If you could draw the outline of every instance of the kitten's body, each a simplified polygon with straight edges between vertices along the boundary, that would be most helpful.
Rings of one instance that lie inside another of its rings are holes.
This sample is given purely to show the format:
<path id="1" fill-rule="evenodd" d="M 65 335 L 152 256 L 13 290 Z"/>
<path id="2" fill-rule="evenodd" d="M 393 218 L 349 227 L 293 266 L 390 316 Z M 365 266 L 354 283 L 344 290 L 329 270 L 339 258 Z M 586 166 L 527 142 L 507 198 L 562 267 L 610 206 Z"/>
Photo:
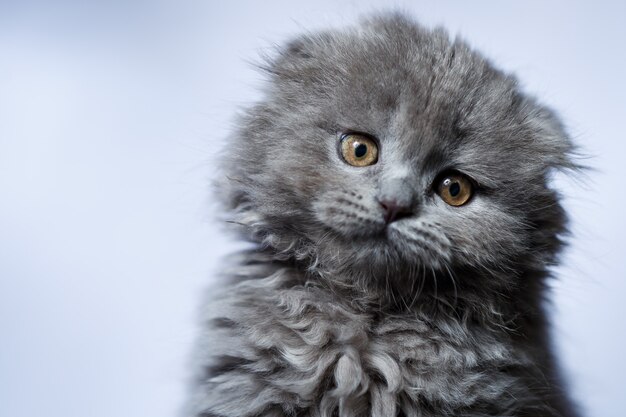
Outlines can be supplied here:
<path id="1" fill-rule="evenodd" d="M 547 338 L 542 296 L 548 266 L 555 262 L 565 221 L 555 193 L 546 186 L 547 176 L 552 168 L 573 167 L 568 158 L 572 148 L 554 114 L 520 92 L 514 80 L 500 73 L 460 41 L 450 42 L 444 32 L 429 32 L 397 15 L 365 22 L 359 30 L 325 33 L 293 41 L 268 68 L 274 81 L 265 100 L 247 113 L 224 164 L 228 178 L 223 185 L 229 209 L 250 239 L 260 244 L 258 250 L 243 254 L 223 290 L 207 305 L 204 339 L 198 350 L 199 371 L 192 409 L 193 415 L 206 417 L 299 416 L 379 417 L 398 416 L 575 416 L 558 377 Z M 338 133 L 357 130 L 377 137 L 381 154 L 375 165 L 356 168 L 343 162 L 337 151 Z M 460 207 L 447 206 L 432 189 L 440 174 L 451 169 L 465 173 L 477 183 L 472 200 Z M 404 200 L 405 216 L 389 223 L 380 202 Z"/>

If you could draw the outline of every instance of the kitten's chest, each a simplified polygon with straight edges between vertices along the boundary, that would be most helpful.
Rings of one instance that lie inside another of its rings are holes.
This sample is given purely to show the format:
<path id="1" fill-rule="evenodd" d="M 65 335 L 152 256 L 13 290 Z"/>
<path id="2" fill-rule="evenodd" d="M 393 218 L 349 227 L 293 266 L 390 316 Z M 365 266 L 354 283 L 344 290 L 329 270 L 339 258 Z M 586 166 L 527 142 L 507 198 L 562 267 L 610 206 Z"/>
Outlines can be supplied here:
<path id="1" fill-rule="evenodd" d="M 281 325 L 290 328 L 290 336 L 282 339 L 280 349 L 285 375 L 296 376 L 300 382 L 296 390 L 302 399 L 315 402 L 320 398 L 327 403 L 343 404 L 344 416 L 361 415 L 365 396 L 373 410 L 377 404 L 387 410 L 391 407 L 413 407 L 417 404 L 432 403 L 443 403 L 452 408 L 466 407 L 477 401 L 496 401 L 514 382 L 510 376 L 500 371 L 519 361 L 506 341 L 500 340 L 488 331 L 449 318 L 430 321 L 416 314 L 371 316 L 336 303 L 316 306 L 303 314 L 282 317 Z"/>

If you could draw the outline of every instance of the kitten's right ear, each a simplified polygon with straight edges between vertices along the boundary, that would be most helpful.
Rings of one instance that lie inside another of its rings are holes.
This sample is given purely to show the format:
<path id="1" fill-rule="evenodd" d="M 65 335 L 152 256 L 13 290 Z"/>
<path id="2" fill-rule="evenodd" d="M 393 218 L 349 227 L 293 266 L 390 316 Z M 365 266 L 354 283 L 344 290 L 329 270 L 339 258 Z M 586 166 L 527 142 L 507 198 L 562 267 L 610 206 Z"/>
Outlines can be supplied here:
<path id="1" fill-rule="evenodd" d="M 281 53 L 284 57 L 288 57 L 292 59 L 308 59 L 313 57 L 312 50 L 314 45 L 310 38 L 305 36 L 298 37 L 299 38 L 292 40 L 285 45 L 282 49 Z"/>
<path id="2" fill-rule="evenodd" d="M 329 41 L 329 36 L 325 34 L 316 34 L 314 35 L 304 35 L 294 39 L 276 49 L 276 54 L 272 56 L 266 56 L 264 60 L 264 65 L 261 66 L 262 69 L 274 75 L 285 78 L 292 79 L 298 78 L 302 73 L 314 69 L 318 61 L 317 56 L 324 47 Z"/>

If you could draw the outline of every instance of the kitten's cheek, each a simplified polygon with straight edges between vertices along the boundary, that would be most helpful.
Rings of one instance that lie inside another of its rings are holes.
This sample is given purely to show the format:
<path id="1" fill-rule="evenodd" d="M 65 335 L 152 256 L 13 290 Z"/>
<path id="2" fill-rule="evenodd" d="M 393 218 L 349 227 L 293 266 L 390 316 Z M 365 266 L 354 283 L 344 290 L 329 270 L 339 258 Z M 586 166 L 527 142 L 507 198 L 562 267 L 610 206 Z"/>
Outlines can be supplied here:
<path id="1" fill-rule="evenodd" d="M 323 225 L 346 237 L 366 237 L 375 235 L 379 233 L 384 229 L 385 225 L 383 218 L 377 215 L 371 215 L 365 210 L 357 210 L 354 202 L 350 204 L 346 203 L 348 200 L 344 197 L 338 199 L 326 200 L 322 199 L 318 200 L 313 203 L 313 212 L 317 221 Z M 340 204 L 343 200 L 344 204 Z"/>
<path id="2" fill-rule="evenodd" d="M 337 209 L 331 205 L 321 200 L 316 200 L 313 204 L 313 212 L 314 216 L 318 223 L 326 227 L 330 228 L 339 233 L 344 234 L 346 231 L 344 226 L 343 228 L 341 223 L 336 221 L 337 213 Z"/>
<path id="3" fill-rule="evenodd" d="M 354 225 L 350 222 L 346 220 L 346 215 L 337 208 L 329 205 L 321 204 L 314 208 L 316 220 L 324 226 L 331 229 L 337 233 L 344 236 L 351 236 L 355 235 L 354 230 Z"/>

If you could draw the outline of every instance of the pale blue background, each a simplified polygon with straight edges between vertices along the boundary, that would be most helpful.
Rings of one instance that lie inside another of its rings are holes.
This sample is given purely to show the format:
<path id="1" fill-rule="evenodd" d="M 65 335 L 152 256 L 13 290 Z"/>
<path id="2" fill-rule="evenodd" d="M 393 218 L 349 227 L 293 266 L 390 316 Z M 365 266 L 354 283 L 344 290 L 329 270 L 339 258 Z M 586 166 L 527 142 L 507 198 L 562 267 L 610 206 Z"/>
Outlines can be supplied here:
<path id="1" fill-rule="evenodd" d="M 555 287 L 555 337 L 575 394 L 592 417 L 624 417 L 626 303 L 624 158 L 626 113 L 625 2 L 488 2 L 280 1 L 219 3 L 206 1 L 34 2 L 0 2 L 0 417 L 64 416 L 128 417 L 176 416 L 184 397 L 188 355 L 195 333 L 195 317 L 201 293 L 218 267 L 218 257 L 235 248 L 212 222 L 209 185 L 216 148 L 223 144 L 237 109 L 257 98 L 261 77 L 250 64 L 264 51 L 299 31 L 352 23 L 362 13 L 399 4 L 429 26 L 440 24 L 463 36 L 505 69 L 516 72 L 528 90 L 556 108 L 597 171 L 578 182 L 557 178 L 573 218 L 574 239 Z"/>

